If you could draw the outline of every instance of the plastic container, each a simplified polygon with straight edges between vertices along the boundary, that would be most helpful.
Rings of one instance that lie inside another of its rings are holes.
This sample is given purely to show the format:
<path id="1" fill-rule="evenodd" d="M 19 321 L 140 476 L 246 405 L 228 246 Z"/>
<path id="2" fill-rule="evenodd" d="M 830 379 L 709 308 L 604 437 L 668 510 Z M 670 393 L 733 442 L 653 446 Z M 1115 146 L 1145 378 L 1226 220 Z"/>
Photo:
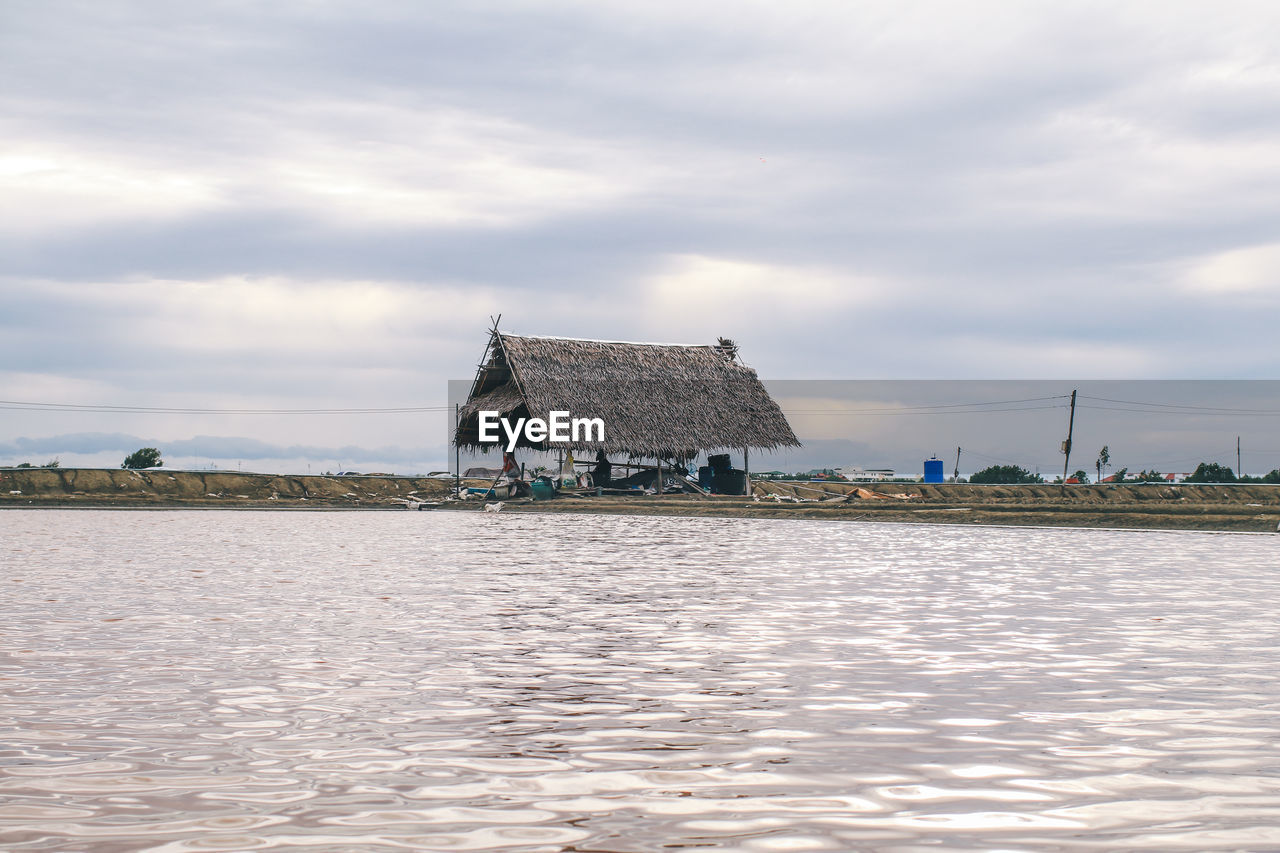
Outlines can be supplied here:
<path id="1" fill-rule="evenodd" d="M 718 473 L 715 480 L 716 490 L 719 494 L 734 495 L 745 495 L 747 479 L 746 472 L 739 469 L 729 469 Z"/>

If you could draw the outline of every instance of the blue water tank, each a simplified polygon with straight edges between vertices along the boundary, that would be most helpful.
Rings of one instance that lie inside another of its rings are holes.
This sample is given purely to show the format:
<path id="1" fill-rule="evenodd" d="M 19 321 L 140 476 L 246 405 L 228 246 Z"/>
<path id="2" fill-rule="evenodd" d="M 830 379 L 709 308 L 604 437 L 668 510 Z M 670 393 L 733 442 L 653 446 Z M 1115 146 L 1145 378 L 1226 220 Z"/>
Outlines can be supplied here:
<path id="1" fill-rule="evenodd" d="M 943 460 L 935 459 L 924 460 L 924 483 L 945 483 L 944 465 Z"/>
<path id="2" fill-rule="evenodd" d="M 727 495 L 745 495 L 747 484 L 747 472 L 737 469 L 728 469 L 716 472 L 714 479 L 714 489 L 716 493 Z"/>

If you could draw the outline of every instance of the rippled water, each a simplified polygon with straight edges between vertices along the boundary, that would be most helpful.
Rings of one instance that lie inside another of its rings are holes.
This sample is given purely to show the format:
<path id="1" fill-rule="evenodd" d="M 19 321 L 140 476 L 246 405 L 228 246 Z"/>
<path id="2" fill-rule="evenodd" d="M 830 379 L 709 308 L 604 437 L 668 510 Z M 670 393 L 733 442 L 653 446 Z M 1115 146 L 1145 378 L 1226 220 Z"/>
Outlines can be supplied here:
<path id="1" fill-rule="evenodd" d="M 1261 536 L 917 526 L 791 521 L 424 513 L 0 511 L 0 846 L 7 850 L 175 851 L 298 848 L 329 850 L 651 851 L 693 847 L 758 851 L 849 850 L 1280 849 L 1280 711 L 1277 540 Z"/>

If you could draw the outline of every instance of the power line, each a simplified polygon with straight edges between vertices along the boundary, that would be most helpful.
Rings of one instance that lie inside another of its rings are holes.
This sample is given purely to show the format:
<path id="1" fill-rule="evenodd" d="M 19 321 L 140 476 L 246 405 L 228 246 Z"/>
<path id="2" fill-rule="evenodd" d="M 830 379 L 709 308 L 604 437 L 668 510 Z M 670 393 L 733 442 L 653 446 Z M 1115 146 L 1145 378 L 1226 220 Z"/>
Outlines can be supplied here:
<path id="1" fill-rule="evenodd" d="M 913 406 L 856 408 L 852 409 L 795 409 L 782 407 L 784 411 L 793 414 L 813 414 L 851 415 L 856 416 L 869 415 L 943 414 L 1024 411 L 1063 408 L 1065 403 L 1054 403 L 1050 405 L 1021 407 L 1013 404 L 1066 400 L 1067 394 L 1046 397 L 949 404 L 936 404 Z M 1005 408 L 979 408 L 1000 406 Z"/>
<path id="2" fill-rule="evenodd" d="M 276 415 L 299 414 L 311 415 L 330 414 L 386 414 L 440 412 L 452 410 L 452 406 L 447 405 L 353 408 L 270 409 L 136 406 L 101 404 L 85 404 L 0 400 L 0 409 L 12 410 L 142 414 Z M 1066 395 L 1007 400 L 897 407 L 876 407 L 860 409 L 783 409 L 789 413 L 800 415 L 830 415 L 863 416 L 923 414 L 963 414 L 1026 411 L 1061 408 L 1062 403 L 1040 406 L 1018 406 L 1014 404 L 1064 400 Z"/>
<path id="3" fill-rule="evenodd" d="M 294 414 L 317 415 L 342 414 L 382 414 L 419 413 L 452 410 L 451 406 L 364 408 L 269 409 L 216 409 L 212 408 L 125 406 L 88 404 L 50 403 L 0 400 L 0 409 L 61 412 L 140 414 L 201 414 L 224 415 L 285 415 Z"/>
<path id="4" fill-rule="evenodd" d="M 1062 405 L 1046 406 L 989 409 L 979 409 L 936 411 L 888 411 L 866 410 L 798 410 L 783 408 L 784 413 L 791 415 L 834 415 L 839 416 L 862 417 L 919 415 L 943 415 L 976 414 L 1029 411 L 1037 411 L 1066 408 Z"/>
<path id="5" fill-rule="evenodd" d="M 963 452 L 970 455 L 976 456 L 986 461 L 995 462 L 1022 467 L 1028 463 L 1013 460 L 1005 458 L 992 456 L 968 449 Z M 1050 467 L 1042 463 L 1034 462 L 1029 464 L 1036 468 L 1043 467 Z"/>
<path id="6" fill-rule="evenodd" d="M 1024 403 L 1066 399 L 1067 395 L 1052 396 L 1007 400 L 972 402 L 948 404 L 931 404 L 915 406 L 896 406 L 874 407 L 862 410 L 815 410 L 818 411 L 854 411 L 863 412 L 890 411 L 894 412 L 945 409 L 965 408 L 983 406 L 1009 405 Z"/>
<path id="7" fill-rule="evenodd" d="M 1172 415 L 1210 417 L 1254 418 L 1276 417 L 1280 415 L 1280 411 L 1272 412 L 1236 412 L 1224 410 L 1220 411 L 1160 409 L 1146 409 L 1116 406 L 1103 406 L 1080 404 L 1080 408 L 1095 410 L 1139 413 L 1153 415 Z"/>
<path id="8" fill-rule="evenodd" d="M 1080 395 L 1080 399 L 1085 399 L 1122 405 L 1175 410 L 1189 410 L 1180 413 L 1202 412 L 1208 414 L 1237 415 L 1280 415 L 1280 410 L 1202 406 L 1186 404 L 1148 402 L 1096 397 L 1087 395 Z M 1146 411 L 1146 409 L 1113 409 L 1121 411 Z M 1100 407 L 1090 406 L 1089 408 L 1107 409 L 1109 407 Z"/>

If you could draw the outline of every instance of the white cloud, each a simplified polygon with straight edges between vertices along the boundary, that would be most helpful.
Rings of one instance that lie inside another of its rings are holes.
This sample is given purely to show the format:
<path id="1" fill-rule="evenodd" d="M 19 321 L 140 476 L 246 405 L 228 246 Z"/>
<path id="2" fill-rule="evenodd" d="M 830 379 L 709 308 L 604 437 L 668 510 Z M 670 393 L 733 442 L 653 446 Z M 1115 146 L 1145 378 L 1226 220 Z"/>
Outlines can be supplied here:
<path id="1" fill-rule="evenodd" d="M 254 169 L 278 195 L 276 202 L 357 227 L 458 226 L 503 227 L 616 203 L 642 186 L 647 170 L 606 141 L 580 138 L 498 117 L 452 109 L 317 100 L 293 109 L 283 124 L 286 130 L 267 131 Z"/>
<path id="2" fill-rule="evenodd" d="M 263 103 L 222 115 L 212 127 L 204 116 L 181 113 L 171 118 L 200 141 L 194 149 L 182 140 L 149 140 L 139 146 L 133 138 L 91 138 L 38 127 L 21 134 L 12 125 L 7 132 L 26 141 L 0 154 L 0 228 L 27 233 L 234 211 L 285 211 L 359 230 L 422 227 L 507 227 L 617 203 L 660 177 L 658 166 L 609 141 L 577 137 L 495 116 L 446 108 L 413 108 L 388 103 L 346 102 L 319 97 L 284 107 Z"/>
<path id="3" fill-rule="evenodd" d="M 702 329 L 711 324 L 723 324 L 725 335 L 753 333 L 756 338 L 774 334 L 781 329 L 825 322 L 834 316 L 849 315 L 851 311 L 885 302 L 890 289 L 885 283 L 839 271 L 813 267 L 791 266 L 700 255 L 672 256 L 639 283 L 633 297 L 643 306 L 652 326 L 689 324 Z"/>
<path id="4" fill-rule="evenodd" d="M 0 231 L 23 235 L 133 220 L 157 220 L 216 210 L 229 202 L 220 190 L 216 176 L 170 164 L 145 163 L 123 153 L 100 150 L 88 139 L 81 143 L 44 140 L 36 143 L 29 139 L 10 145 L 0 152 Z"/>
<path id="5" fill-rule="evenodd" d="M 1018 335 L 998 339 L 969 333 L 941 336 L 929 342 L 930 360 L 936 360 L 938 354 L 946 354 L 947 366 L 940 370 L 935 367 L 932 374 L 949 378 L 986 377 L 1071 380 L 1080 378 L 1123 379 L 1161 375 L 1177 362 L 1171 357 L 1176 348 L 1167 338 L 1154 345 L 1148 341 L 1118 342 L 1103 340 L 1075 340 L 1056 330 L 1045 330 L 1039 333 L 1020 329 Z M 915 378 L 931 378 L 929 374 L 921 372 Z"/>
<path id="6" fill-rule="evenodd" d="M 1217 253 L 1201 259 L 1191 265 L 1184 278 L 1184 286 L 1195 293 L 1213 296 L 1236 296 L 1280 295 L 1280 243 L 1271 243 Z"/>

